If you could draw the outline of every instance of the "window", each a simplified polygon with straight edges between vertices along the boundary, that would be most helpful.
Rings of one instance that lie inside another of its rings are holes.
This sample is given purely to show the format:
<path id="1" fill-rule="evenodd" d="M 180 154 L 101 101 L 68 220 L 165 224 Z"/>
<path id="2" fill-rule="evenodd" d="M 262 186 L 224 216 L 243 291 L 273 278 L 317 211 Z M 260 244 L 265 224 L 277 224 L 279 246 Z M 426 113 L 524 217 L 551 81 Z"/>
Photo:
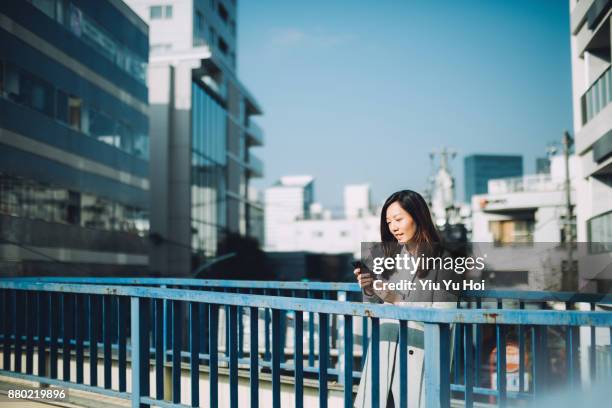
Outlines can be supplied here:
<path id="1" fill-rule="evenodd" d="M 162 18 L 162 7 L 160 6 L 151 6 L 150 9 L 150 18 L 151 20 L 160 19 Z"/>
<path id="2" fill-rule="evenodd" d="M 82 103 L 81 99 L 73 96 L 68 97 L 68 124 L 77 130 L 82 130 L 81 121 L 81 113 Z"/>
<path id="3" fill-rule="evenodd" d="M 149 8 L 150 14 L 150 18 L 151 20 L 162 19 L 168 19 L 172 18 L 173 14 L 173 6 L 171 5 L 167 5 L 163 6 L 160 5 L 156 6 L 152 6 Z"/>
<path id="4" fill-rule="evenodd" d="M 218 6 L 218 14 L 221 19 L 226 23 L 228 22 L 228 18 L 229 16 L 227 11 L 223 4 L 219 3 Z"/>
<path id="5" fill-rule="evenodd" d="M 587 228 L 589 247 L 589 253 L 595 253 L 612 252 L 612 211 L 591 218 L 587 222 Z"/>
<path id="6" fill-rule="evenodd" d="M 205 33 L 204 20 L 202 13 L 196 10 L 194 20 L 194 36 L 193 40 L 194 46 L 198 46 L 206 44 L 205 43 L 204 37 Z"/>
<path id="7" fill-rule="evenodd" d="M 55 19 L 55 1 L 53 0 L 32 0 L 31 3 L 37 8 L 49 17 L 53 19 Z"/>
<path id="8" fill-rule="evenodd" d="M 20 76 L 20 100 L 26 105 L 32 108 L 53 117 L 54 109 L 54 102 L 53 87 L 41 79 L 22 70 L 19 74 Z"/>
<path id="9" fill-rule="evenodd" d="M 69 122 L 68 117 L 69 119 L 69 104 L 68 100 L 69 98 L 67 94 L 59 90 L 58 89 L 56 97 L 56 118 L 62 122 L 68 124 Z"/>
<path id="10" fill-rule="evenodd" d="M 223 54 L 227 55 L 228 51 L 228 46 L 226 42 L 225 42 L 223 38 L 219 37 L 218 46 L 220 50 Z"/>

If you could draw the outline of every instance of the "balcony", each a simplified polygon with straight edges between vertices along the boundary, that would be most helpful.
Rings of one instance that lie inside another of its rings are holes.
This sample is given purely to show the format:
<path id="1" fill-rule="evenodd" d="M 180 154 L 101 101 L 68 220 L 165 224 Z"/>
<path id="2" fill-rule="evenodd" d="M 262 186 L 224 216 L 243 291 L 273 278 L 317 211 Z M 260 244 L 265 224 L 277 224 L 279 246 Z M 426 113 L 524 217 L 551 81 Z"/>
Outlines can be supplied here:
<path id="1" fill-rule="evenodd" d="M 424 386 L 426 407 L 455 406 L 471 406 L 479 402 L 491 405 L 521 404 L 543 397 L 555 379 L 562 387 L 578 389 L 605 377 L 610 347 L 606 345 L 612 325 L 612 312 L 594 311 L 598 305 L 612 303 L 612 296 L 562 293 L 494 291 L 464 292 L 464 301 L 454 309 L 438 309 L 361 303 L 358 285 L 348 283 L 236 281 L 215 281 L 182 279 L 126 278 L 0 278 L 0 311 L 3 317 L 0 377 L 25 380 L 132 401 L 132 406 L 259 406 L 291 406 L 350 407 L 367 352 L 376 368 L 380 359 L 381 325 L 393 320 L 398 326 L 401 366 L 408 364 L 409 320 L 424 323 Z M 553 374 L 552 340 L 562 349 L 564 375 Z M 591 311 L 540 310 L 547 306 L 564 309 L 567 301 L 589 303 Z M 407 406 L 407 387 L 400 386 L 400 405 Z M 485 349 L 485 333 L 492 336 L 495 350 Z M 408 370 L 399 370 L 400 384 L 408 383 Z M 371 383 L 371 395 L 379 395 L 379 382 Z M 507 382 L 511 369 L 518 377 L 516 384 Z"/>
<path id="2" fill-rule="evenodd" d="M 256 156 L 249 152 L 249 156 L 246 165 L 252 177 L 263 177 L 264 173 L 264 166 L 263 161 Z"/>
<path id="3" fill-rule="evenodd" d="M 249 119 L 249 124 L 246 128 L 246 133 L 248 137 L 248 141 L 251 146 L 262 146 L 264 143 L 264 133 L 261 127 L 255 122 L 251 119 Z"/>
<path id="4" fill-rule="evenodd" d="M 559 182 L 553 182 L 550 175 L 546 174 L 538 174 L 534 175 L 528 175 L 520 177 L 514 177 L 498 179 L 493 179 L 488 181 L 488 194 L 499 194 L 523 192 L 542 192 L 559 191 L 563 189 L 563 184 Z"/>

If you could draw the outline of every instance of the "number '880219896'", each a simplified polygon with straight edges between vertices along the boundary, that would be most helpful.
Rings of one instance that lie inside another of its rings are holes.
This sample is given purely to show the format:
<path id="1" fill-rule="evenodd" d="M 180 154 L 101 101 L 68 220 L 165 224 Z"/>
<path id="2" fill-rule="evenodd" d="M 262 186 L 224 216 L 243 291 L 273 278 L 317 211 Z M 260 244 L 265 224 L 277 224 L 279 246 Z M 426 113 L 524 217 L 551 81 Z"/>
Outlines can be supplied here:
<path id="1" fill-rule="evenodd" d="M 64 399 L 67 397 L 67 393 L 65 389 L 49 388 L 51 389 L 14 389 L 8 390 L 7 398 L 12 399 L 53 399 L 55 400 L 60 399 Z"/>

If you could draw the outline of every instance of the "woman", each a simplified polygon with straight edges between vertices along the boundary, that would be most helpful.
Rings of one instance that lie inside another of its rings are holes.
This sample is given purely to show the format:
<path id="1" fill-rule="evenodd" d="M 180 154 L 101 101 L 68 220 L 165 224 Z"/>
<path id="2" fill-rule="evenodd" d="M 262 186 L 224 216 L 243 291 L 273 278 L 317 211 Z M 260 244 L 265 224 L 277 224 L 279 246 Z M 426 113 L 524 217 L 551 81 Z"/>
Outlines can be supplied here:
<path id="1" fill-rule="evenodd" d="M 392 257 L 399 253 L 415 257 L 422 256 L 434 257 L 443 255 L 440 236 L 433 222 L 428 206 L 420 194 L 410 190 L 402 190 L 391 195 L 386 201 L 382 209 L 380 227 L 383 256 Z M 452 270 L 436 269 L 427 269 L 421 267 L 416 272 L 404 269 L 386 271 L 379 277 L 375 277 L 361 268 L 356 268 L 354 272 L 367 301 L 417 307 L 454 307 L 458 298 L 456 293 L 445 291 L 443 285 L 441 290 L 422 290 L 419 281 L 426 280 L 437 282 L 448 279 L 455 279 L 456 275 Z M 395 320 L 382 319 L 380 323 L 380 377 L 376 380 L 380 388 L 380 408 L 393 407 L 399 405 L 399 325 Z M 424 407 L 423 376 L 424 350 L 424 325 L 419 322 L 408 322 L 408 407 Z M 359 408 L 372 406 L 371 391 L 372 373 L 371 351 L 368 350 L 366 360 L 354 406 Z M 404 291 L 375 290 L 373 284 L 375 279 L 393 282 L 408 280 L 414 282 L 416 290 Z M 362 259 L 371 258 L 374 254 L 362 254 Z"/>

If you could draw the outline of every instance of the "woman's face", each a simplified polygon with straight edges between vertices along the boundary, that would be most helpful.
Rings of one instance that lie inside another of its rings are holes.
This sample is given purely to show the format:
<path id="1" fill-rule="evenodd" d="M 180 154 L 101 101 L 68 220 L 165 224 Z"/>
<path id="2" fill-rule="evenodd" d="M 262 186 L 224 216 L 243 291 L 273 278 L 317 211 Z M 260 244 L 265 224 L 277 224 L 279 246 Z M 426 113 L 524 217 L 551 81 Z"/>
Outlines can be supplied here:
<path id="1" fill-rule="evenodd" d="M 413 237 L 416 231 L 416 225 L 413 219 L 408 212 L 404 210 L 398 202 L 391 203 L 386 211 L 386 221 L 390 232 L 394 235 L 398 242 L 403 243 L 409 242 Z"/>

